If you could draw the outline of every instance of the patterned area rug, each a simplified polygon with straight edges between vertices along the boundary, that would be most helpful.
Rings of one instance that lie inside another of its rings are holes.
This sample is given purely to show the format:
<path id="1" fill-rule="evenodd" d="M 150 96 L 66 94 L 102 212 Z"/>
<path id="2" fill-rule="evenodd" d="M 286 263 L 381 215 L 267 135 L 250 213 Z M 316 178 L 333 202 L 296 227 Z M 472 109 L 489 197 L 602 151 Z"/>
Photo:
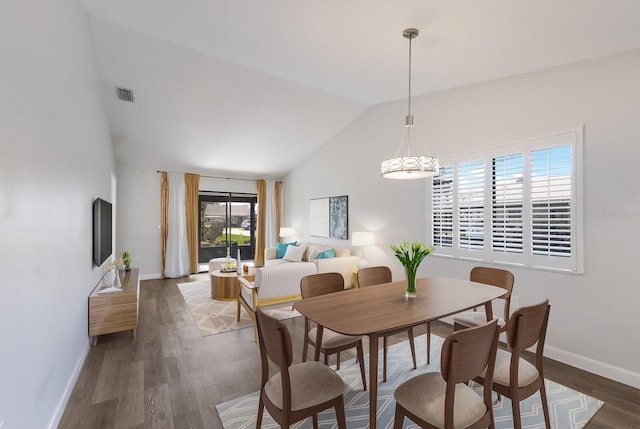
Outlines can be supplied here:
<path id="1" fill-rule="evenodd" d="M 237 302 L 216 300 L 211 297 L 210 281 L 199 282 L 179 283 L 177 285 L 191 311 L 194 321 L 199 329 L 202 336 L 207 336 L 242 328 L 253 327 L 253 323 L 244 309 L 241 309 L 241 317 L 240 321 L 236 321 Z M 276 318 L 281 320 L 299 316 L 301 314 L 291 308 L 290 304 L 285 307 L 266 310 L 267 313 Z"/>
<path id="2" fill-rule="evenodd" d="M 443 338 L 432 336 L 431 349 L 431 364 L 426 366 L 426 337 L 422 335 L 416 339 L 416 351 L 418 359 L 418 370 L 413 370 L 407 341 L 389 347 L 388 379 L 386 383 L 379 381 L 378 396 L 378 427 L 386 429 L 393 427 L 395 404 L 393 394 L 395 387 L 410 378 L 431 371 L 440 371 L 440 350 Z M 548 380 L 546 386 L 552 428 L 573 429 L 583 428 L 601 407 L 603 402 Z M 345 404 L 347 420 L 347 427 L 351 429 L 368 427 L 368 392 L 363 392 L 358 365 L 352 360 L 342 364 L 338 373 L 346 383 Z M 258 391 L 216 406 L 225 429 L 234 429 L 255 427 L 258 399 Z M 544 421 L 539 394 L 535 394 L 520 403 L 523 428 L 544 428 Z M 496 403 L 494 393 L 494 416 L 496 428 L 501 429 L 513 428 L 511 401 L 503 397 L 500 403 Z M 336 427 L 334 410 L 329 410 L 319 414 L 320 427 Z M 265 410 L 262 428 L 279 428 Z M 291 426 L 291 428 L 312 428 L 311 418 Z M 405 419 L 403 428 L 416 428 L 416 425 Z M 481 386 L 476 386 L 478 393 L 482 391 Z M 378 360 L 382 368 L 382 354 Z M 378 380 L 382 379 L 381 368 Z"/>

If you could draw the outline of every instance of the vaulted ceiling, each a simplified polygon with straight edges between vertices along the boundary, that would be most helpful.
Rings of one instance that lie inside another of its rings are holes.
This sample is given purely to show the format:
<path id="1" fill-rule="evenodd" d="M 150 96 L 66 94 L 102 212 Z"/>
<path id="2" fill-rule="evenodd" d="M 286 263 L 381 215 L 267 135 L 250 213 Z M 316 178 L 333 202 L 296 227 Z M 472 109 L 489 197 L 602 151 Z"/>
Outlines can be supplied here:
<path id="1" fill-rule="evenodd" d="M 636 0 L 485 0 L 481 1 L 461 0 L 263 0 L 249 1 L 227 0 L 84 0 L 88 12 L 105 102 L 118 162 L 144 167 L 247 177 L 280 177 L 312 153 L 372 105 L 407 98 L 408 43 L 401 33 L 407 27 L 419 28 L 420 36 L 413 41 L 413 95 L 424 94 L 640 48 L 640 2 Z M 116 99 L 115 86 L 134 90 L 134 104 Z"/>

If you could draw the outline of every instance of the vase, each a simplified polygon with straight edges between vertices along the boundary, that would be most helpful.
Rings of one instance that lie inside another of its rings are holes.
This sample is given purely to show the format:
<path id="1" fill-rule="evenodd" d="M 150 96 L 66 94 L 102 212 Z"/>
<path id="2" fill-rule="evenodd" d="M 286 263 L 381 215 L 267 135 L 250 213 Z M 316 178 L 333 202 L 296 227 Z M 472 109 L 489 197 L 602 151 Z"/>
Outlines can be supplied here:
<path id="1" fill-rule="evenodd" d="M 113 287 L 120 288 L 121 290 L 122 286 L 121 283 L 118 269 L 114 269 L 114 274 Z"/>
<path id="2" fill-rule="evenodd" d="M 416 275 L 417 269 L 415 268 L 405 267 L 406 276 L 407 282 L 407 287 L 405 293 L 405 298 L 417 298 L 416 283 Z"/>

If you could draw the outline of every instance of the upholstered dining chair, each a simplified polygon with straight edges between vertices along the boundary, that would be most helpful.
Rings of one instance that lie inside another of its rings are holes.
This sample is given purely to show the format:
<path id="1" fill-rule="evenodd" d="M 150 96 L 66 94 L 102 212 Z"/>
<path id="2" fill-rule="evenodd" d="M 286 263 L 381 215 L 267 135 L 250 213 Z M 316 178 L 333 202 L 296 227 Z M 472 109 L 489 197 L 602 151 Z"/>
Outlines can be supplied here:
<path id="1" fill-rule="evenodd" d="M 321 352 L 324 356 L 324 363 L 328 366 L 328 357 L 332 354 L 336 354 L 337 364 L 337 369 L 340 369 L 340 352 L 349 349 L 356 348 L 357 356 L 359 363 L 363 386 L 363 390 L 366 390 L 366 381 L 362 337 L 344 335 L 322 327 L 312 327 L 312 322 L 305 317 L 305 331 L 302 361 L 306 362 L 309 344 L 317 348 L 317 337 L 319 332 L 321 338 L 319 347 Z M 304 299 L 329 293 L 336 293 L 344 290 L 344 279 L 341 274 L 332 272 L 328 273 L 322 273 L 306 276 L 301 279 L 300 287 L 302 299 Z"/>
<path id="2" fill-rule="evenodd" d="M 258 326 L 262 373 L 256 428 L 261 428 L 264 407 L 282 428 L 288 428 L 293 423 L 312 416 L 314 429 L 318 429 L 318 413 L 331 407 L 335 408 L 337 424 L 340 429 L 346 429 L 346 421 L 343 396 L 345 388 L 343 380 L 332 370 L 324 364 L 314 361 L 299 363 L 292 366 L 292 345 L 290 333 L 284 324 L 276 319 L 266 315 L 259 306 L 255 313 Z M 270 362 L 279 368 L 279 372 L 271 376 L 269 370 Z"/>
<path id="3" fill-rule="evenodd" d="M 550 422 L 543 370 L 543 352 L 550 308 L 548 299 L 538 304 L 521 308 L 514 312 L 507 325 L 507 342 L 510 352 L 499 350 L 497 355 L 493 378 L 493 389 L 499 395 L 503 395 L 511 399 L 514 425 L 515 429 L 521 429 L 520 402 L 539 391 L 541 399 L 546 428 L 550 429 Z M 524 351 L 536 344 L 535 363 L 531 364 L 521 356 Z M 482 384 L 485 378 L 481 375 L 473 380 Z"/>
<path id="4" fill-rule="evenodd" d="M 359 287 L 365 287 L 384 283 L 392 282 L 392 274 L 390 269 L 386 266 L 373 266 L 359 269 L 357 273 L 357 278 Z M 408 336 L 413 362 L 413 369 L 417 368 L 414 337 L 413 332 L 413 328 L 409 327 L 387 332 L 383 334 L 383 382 L 387 382 L 387 359 L 388 337 L 406 331 Z M 427 341 L 427 363 L 429 363 L 430 333 L 430 324 L 428 324 Z"/>
<path id="5" fill-rule="evenodd" d="M 492 393 L 491 386 L 497 349 L 499 330 L 496 318 L 483 325 L 454 332 L 445 339 L 441 351 L 441 372 L 429 372 L 409 379 L 396 388 L 394 395 L 396 402 L 394 429 L 403 428 L 403 418 L 407 417 L 422 428 L 494 428 L 494 423 L 491 399 Z M 482 373 L 485 374 L 482 397 L 467 385 L 468 380 L 472 379 Z"/>
<path id="6" fill-rule="evenodd" d="M 491 285 L 505 289 L 505 293 L 496 299 L 504 299 L 504 308 L 503 315 L 498 317 L 498 324 L 500 328 L 500 332 L 506 331 L 510 313 L 511 296 L 514 283 L 514 276 L 511 272 L 506 270 L 487 267 L 474 267 L 470 273 L 470 280 L 476 282 Z M 487 317 L 485 312 L 473 310 L 460 313 L 454 316 L 454 330 L 476 326 L 487 322 Z"/>

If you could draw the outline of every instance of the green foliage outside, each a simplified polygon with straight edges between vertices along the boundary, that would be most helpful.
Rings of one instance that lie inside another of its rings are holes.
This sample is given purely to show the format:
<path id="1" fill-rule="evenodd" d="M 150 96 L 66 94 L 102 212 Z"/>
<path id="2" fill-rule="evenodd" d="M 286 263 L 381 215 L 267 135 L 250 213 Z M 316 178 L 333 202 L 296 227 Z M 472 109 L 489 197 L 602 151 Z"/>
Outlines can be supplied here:
<path id="1" fill-rule="evenodd" d="M 200 247 L 222 247 L 226 246 L 226 235 L 221 234 L 216 237 L 212 239 L 207 239 L 206 235 L 200 242 Z M 250 245 L 250 236 L 245 236 L 238 234 L 230 234 L 230 241 L 237 243 L 241 246 L 246 245 Z"/>

